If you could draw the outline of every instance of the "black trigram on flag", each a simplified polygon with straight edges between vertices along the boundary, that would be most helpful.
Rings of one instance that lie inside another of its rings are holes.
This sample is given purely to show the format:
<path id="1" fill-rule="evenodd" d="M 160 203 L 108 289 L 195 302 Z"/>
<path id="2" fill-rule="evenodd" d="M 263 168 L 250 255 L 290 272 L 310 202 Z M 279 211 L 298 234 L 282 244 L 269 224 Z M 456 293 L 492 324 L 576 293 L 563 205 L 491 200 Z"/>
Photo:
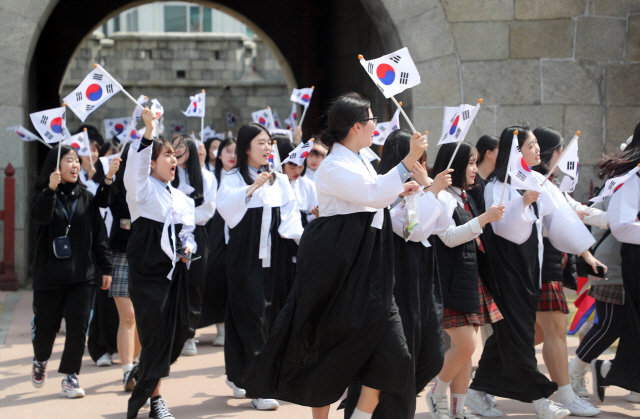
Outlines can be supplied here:
<path id="1" fill-rule="evenodd" d="M 458 138 L 461 132 L 461 128 L 458 127 L 455 134 L 455 137 Z"/>
<path id="2" fill-rule="evenodd" d="M 94 107 L 94 105 L 91 105 L 87 104 L 86 107 L 86 111 L 91 111 Z"/>
<path id="3" fill-rule="evenodd" d="M 571 161 L 567 162 L 567 170 L 575 170 L 575 162 Z"/>
<path id="4" fill-rule="evenodd" d="M 400 56 L 392 56 L 394 57 L 390 57 L 390 60 L 394 61 L 395 63 L 399 63 L 402 57 Z"/>
<path id="5" fill-rule="evenodd" d="M 380 90 L 383 94 L 384 93 L 384 89 L 379 85 L 381 84 L 376 83 L 376 85 Z"/>
<path id="6" fill-rule="evenodd" d="M 108 94 L 113 93 L 113 85 L 111 84 L 107 84 L 106 87 L 106 91 Z"/>
<path id="7" fill-rule="evenodd" d="M 462 112 L 462 116 L 463 120 L 465 120 L 469 119 L 470 115 L 469 110 L 466 110 Z"/>
<path id="8" fill-rule="evenodd" d="M 368 63 L 368 72 L 372 74 L 373 74 L 373 70 L 374 66 L 373 63 Z"/>
<path id="9" fill-rule="evenodd" d="M 399 83 L 402 84 L 407 84 L 409 75 L 407 72 L 401 72 L 400 75 L 400 79 Z"/>
<path id="10" fill-rule="evenodd" d="M 526 175 L 520 171 L 518 171 L 518 173 L 516 175 L 517 178 L 524 182 L 526 179 Z"/>
<path id="11" fill-rule="evenodd" d="M 76 92 L 76 101 L 82 101 L 83 99 L 83 93 L 81 92 Z"/>
<path id="12" fill-rule="evenodd" d="M 43 115 L 41 119 L 41 123 L 45 125 L 46 125 L 49 118 L 48 116 L 44 115 Z"/>
<path id="13" fill-rule="evenodd" d="M 96 80 L 101 81 L 103 79 L 103 75 L 98 73 L 96 73 L 93 75 L 93 79 Z"/>
<path id="14" fill-rule="evenodd" d="M 53 137 L 53 135 L 48 131 L 44 134 L 50 141 Z"/>

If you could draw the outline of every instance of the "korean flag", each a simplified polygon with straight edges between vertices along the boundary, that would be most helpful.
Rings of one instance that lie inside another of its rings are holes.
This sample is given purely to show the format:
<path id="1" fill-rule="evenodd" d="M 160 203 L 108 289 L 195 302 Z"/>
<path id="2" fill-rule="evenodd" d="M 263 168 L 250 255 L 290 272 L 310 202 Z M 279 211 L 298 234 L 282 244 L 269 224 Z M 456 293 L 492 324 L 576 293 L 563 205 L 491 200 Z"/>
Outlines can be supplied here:
<path id="1" fill-rule="evenodd" d="M 85 121 L 88 115 L 122 89 L 122 86 L 103 68 L 99 65 L 96 65 L 95 69 L 89 73 L 77 88 L 63 99 L 67 105 L 78 117 L 81 121 Z"/>
<path id="2" fill-rule="evenodd" d="M 409 88 L 416 86 L 421 82 L 420 76 L 407 48 L 405 47 L 395 52 L 370 61 L 360 58 L 360 63 L 386 98 L 390 98 Z"/>

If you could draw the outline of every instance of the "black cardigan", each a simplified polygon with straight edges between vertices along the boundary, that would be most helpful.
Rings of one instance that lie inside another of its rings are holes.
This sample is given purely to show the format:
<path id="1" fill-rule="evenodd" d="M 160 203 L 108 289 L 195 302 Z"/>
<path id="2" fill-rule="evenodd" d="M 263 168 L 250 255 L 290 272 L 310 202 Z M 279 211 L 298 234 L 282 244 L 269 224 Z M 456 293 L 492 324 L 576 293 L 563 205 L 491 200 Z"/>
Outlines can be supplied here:
<path id="1" fill-rule="evenodd" d="M 111 275 L 112 263 L 107 242 L 106 230 L 93 195 L 79 182 L 72 186 L 61 185 L 55 192 L 47 186 L 41 191 L 36 191 L 32 196 L 30 207 L 31 218 L 36 225 L 36 243 L 33 274 L 33 289 L 38 290 L 62 288 L 83 283 L 96 283 L 96 265 L 101 269 L 103 275 Z M 69 212 L 74 200 L 78 198 L 78 203 L 71 221 L 71 227 L 68 234 L 72 252 L 72 257 L 60 260 L 53 254 L 53 240 L 65 234 L 67 219 L 56 199 L 56 194 Z"/>

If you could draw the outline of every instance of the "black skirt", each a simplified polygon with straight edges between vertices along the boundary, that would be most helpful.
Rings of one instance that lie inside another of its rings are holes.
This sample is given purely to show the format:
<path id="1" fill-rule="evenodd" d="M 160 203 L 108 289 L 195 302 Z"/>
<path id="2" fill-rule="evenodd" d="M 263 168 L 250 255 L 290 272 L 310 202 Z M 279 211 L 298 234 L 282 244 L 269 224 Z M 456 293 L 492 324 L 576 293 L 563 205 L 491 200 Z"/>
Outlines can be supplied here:
<path id="1" fill-rule="evenodd" d="M 154 391 L 160 379 L 169 375 L 170 366 L 179 356 L 189 333 L 188 288 L 185 263 L 177 261 L 171 281 L 166 277 L 172 267 L 170 258 L 165 254 L 160 245 L 162 236 L 163 223 L 140 217 L 132 225 L 132 232 L 127 249 L 127 259 L 129 266 L 129 293 L 134 308 L 136 321 L 142 348 L 136 385 L 129 400 L 127 418 L 136 418 L 139 410 Z M 176 237 L 177 249 L 181 248 L 179 238 Z M 176 225 L 176 236 L 182 226 Z"/>
<path id="2" fill-rule="evenodd" d="M 210 221 L 206 224 L 209 242 L 209 256 L 208 258 L 202 308 L 197 328 L 203 328 L 214 324 L 223 323 L 224 321 L 227 304 L 228 294 L 226 264 L 226 247 L 224 231 L 225 221 L 217 211 Z"/>
<path id="3" fill-rule="evenodd" d="M 318 218 L 309 223 L 304 232 L 298 252 L 296 282 L 284 308 L 278 317 L 262 353 L 257 355 L 245 385 L 248 396 L 272 397 L 310 407 L 322 407 L 337 401 L 352 381 L 358 379 L 364 385 L 386 392 L 404 392 L 407 385 L 411 362 L 399 314 L 393 296 L 393 232 L 387 210 L 382 230 L 370 226 L 375 213 L 367 212 Z"/>
<path id="4" fill-rule="evenodd" d="M 548 397 L 558 389 L 557 384 L 538 371 L 534 344 L 536 313 L 540 290 L 539 283 L 538 242 L 537 227 L 534 223 L 531 235 L 525 243 L 518 245 L 493 233 L 490 225 L 485 226 L 485 236 L 490 250 L 489 256 L 494 275 L 485 284 L 505 319 L 492 324 L 493 333 L 486 342 L 475 377 L 469 388 L 498 396 L 528 402 Z"/>
<path id="5" fill-rule="evenodd" d="M 383 394 L 373 414 L 372 419 L 413 419 L 415 415 L 417 394 L 442 370 L 444 358 L 443 308 L 435 247 L 425 248 L 420 242 L 408 242 L 394 233 L 394 245 L 395 285 L 393 293 L 401 316 L 403 328 L 412 362 L 407 387 L 404 393 Z M 345 419 L 349 419 L 356 408 L 360 393 L 360 383 L 355 382 L 350 385 L 347 397 L 342 404 L 345 409 Z"/>
<path id="6" fill-rule="evenodd" d="M 225 321 L 225 359 L 227 378 L 240 388 L 244 388 L 245 376 L 255 355 L 261 351 L 272 326 L 290 291 L 294 280 L 293 254 L 291 254 L 286 240 L 281 237 L 278 231 L 280 224 L 280 207 L 271 208 L 272 213 L 270 230 L 271 246 L 271 266 L 265 269 L 259 256 L 260 236 L 263 208 L 249 208 L 240 223 L 230 231 L 230 237 L 227 249 L 227 272 L 229 296 Z"/>
<path id="7" fill-rule="evenodd" d="M 113 354 L 117 352 L 117 335 L 119 324 L 119 316 L 114 299 L 108 296 L 108 290 L 103 290 L 96 286 L 96 291 L 94 298 L 91 318 L 88 333 L 87 347 L 91 358 L 95 362 L 106 353 Z M 98 282 L 102 283 L 101 275 Z"/>
<path id="8" fill-rule="evenodd" d="M 205 226 L 196 226 L 194 232 L 194 238 L 197 244 L 197 250 L 195 253 L 202 257 L 196 261 L 192 261 L 186 275 L 188 282 L 189 296 L 188 294 L 189 312 L 189 338 L 193 338 L 200 319 L 201 311 L 203 304 L 203 297 L 206 281 L 207 264 L 209 256 L 209 240 L 206 228 Z"/>
<path id="9" fill-rule="evenodd" d="M 621 250 L 622 262 L 621 266 L 625 295 L 624 311 L 625 315 L 624 321 L 625 325 L 622 331 L 619 344 L 616 353 L 615 361 L 605 379 L 605 385 L 614 385 L 635 392 L 640 392 L 640 359 L 639 355 L 640 341 L 640 266 L 638 262 L 640 258 L 640 245 L 622 243 Z"/>

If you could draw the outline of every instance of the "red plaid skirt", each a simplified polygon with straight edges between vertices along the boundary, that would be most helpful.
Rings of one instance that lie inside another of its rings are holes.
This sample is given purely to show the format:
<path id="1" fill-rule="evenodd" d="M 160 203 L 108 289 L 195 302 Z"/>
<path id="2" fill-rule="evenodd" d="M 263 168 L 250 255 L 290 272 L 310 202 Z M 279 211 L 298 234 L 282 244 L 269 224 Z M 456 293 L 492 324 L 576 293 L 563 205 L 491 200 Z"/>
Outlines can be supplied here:
<path id="1" fill-rule="evenodd" d="M 443 315 L 443 321 L 445 329 L 470 325 L 477 326 L 481 326 L 485 324 L 495 323 L 503 318 L 497 306 L 480 278 L 478 280 L 479 302 L 479 314 L 471 313 L 466 313 L 458 311 L 452 309 L 444 308 Z"/>
<path id="2" fill-rule="evenodd" d="M 546 283 L 542 283 L 542 287 L 540 291 L 540 296 L 537 308 L 537 311 L 561 311 L 566 314 L 570 313 L 568 307 L 561 282 L 550 282 Z"/>

